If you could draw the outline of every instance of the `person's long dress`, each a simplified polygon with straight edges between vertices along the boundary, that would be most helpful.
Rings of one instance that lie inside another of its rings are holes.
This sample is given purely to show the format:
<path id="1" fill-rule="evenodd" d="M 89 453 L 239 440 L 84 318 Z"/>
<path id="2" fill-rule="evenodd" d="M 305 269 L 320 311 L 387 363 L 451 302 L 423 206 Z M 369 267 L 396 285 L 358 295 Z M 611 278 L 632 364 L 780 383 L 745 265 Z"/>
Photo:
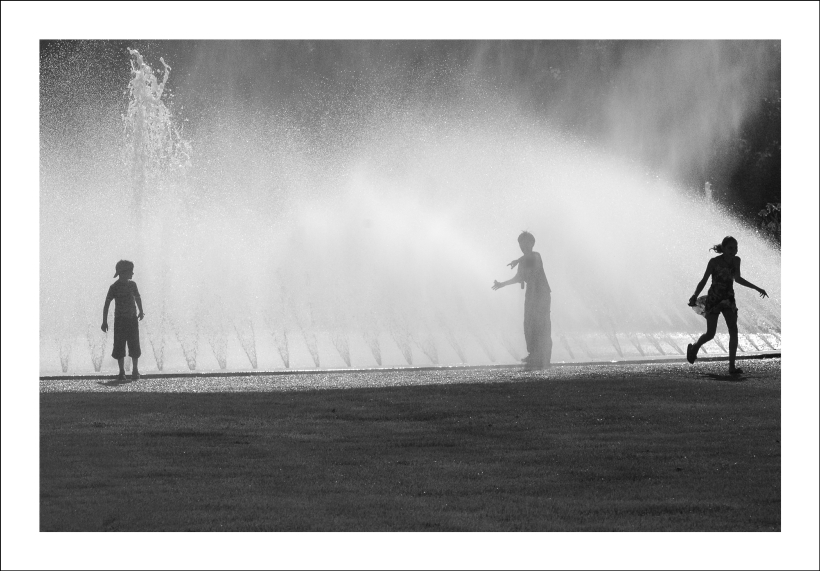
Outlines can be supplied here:
<path id="1" fill-rule="evenodd" d="M 528 354 L 527 365 L 531 367 L 545 366 L 550 364 L 552 348 L 550 310 L 551 312 L 551 290 L 543 266 L 540 254 L 535 252 L 523 256 L 520 260 L 522 276 L 526 285 L 525 302 L 524 331 Z"/>

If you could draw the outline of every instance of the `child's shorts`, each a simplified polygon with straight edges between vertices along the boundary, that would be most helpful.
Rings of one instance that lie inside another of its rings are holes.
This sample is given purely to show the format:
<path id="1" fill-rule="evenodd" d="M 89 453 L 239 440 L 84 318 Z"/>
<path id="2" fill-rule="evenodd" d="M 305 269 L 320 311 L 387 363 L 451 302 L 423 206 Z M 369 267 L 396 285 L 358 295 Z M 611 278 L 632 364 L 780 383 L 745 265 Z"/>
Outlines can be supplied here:
<path id="1" fill-rule="evenodd" d="M 138 358 L 141 354 L 139 335 L 138 319 L 134 317 L 129 318 L 115 317 L 114 326 L 114 339 L 112 357 L 116 359 L 124 358 L 126 355 L 125 349 L 127 344 L 129 356 Z"/>

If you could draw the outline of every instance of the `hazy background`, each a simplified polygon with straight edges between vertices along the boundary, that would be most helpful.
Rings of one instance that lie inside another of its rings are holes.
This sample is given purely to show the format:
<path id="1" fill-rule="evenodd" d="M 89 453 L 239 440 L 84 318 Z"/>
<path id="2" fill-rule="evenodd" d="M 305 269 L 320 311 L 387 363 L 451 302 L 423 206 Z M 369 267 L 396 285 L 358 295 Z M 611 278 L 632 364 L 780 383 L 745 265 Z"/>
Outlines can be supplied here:
<path id="1" fill-rule="evenodd" d="M 126 41 L 105 42 L 41 42 L 41 145 L 45 151 L 54 141 L 52 114 L 60 114 L 63 126 L 108 119 L 100 108 L 125 108 L 124 89 L 129 77 L 127 46 L 137 49 L 157 68 L 161 56 L 173 68 L 168 85 L 173 113 L 185 122 L 186 133 L 201 156 L 208 156 L 204 147 L 213 131 L 228 123 L 241 128 L 237 121 L 277 117 L 291 140 L 303 144 L 304 153 L 322 153 L 324 148 L 349 149 L 373 133 L 371 127 L 406 111 L 432 116 L 457 110 L 497 117 L 514 114 L 640 163 L 699 191 L 710 180 L 719 201 L 750 220 L 768 202 L 780 202 L 780 41 Z M 97 139 L 77 142 L 72 160 L 82 160 L 84 146 L 103 144 Z M 201 159 L 197 171 L 204 180 L 212 179 Z"/>
<path id="2" fill-rule="evenodd" d="M 110 364 L 98 334 L 100 279 L 122 257 L 138 264 L 135 277 L 154 318 L 144 325 L 156 355 L 181 349 L 190 368 L 232 351 L 242 363 L 289 364 L 288 352 L 301 348 L 300 365 L 516 362 L 524 353 L 520 295 L 489 290 L 493 279 L 508 279 L 506 262 L 521 255 L 514 239 L 524 228 L 534 233 L 558 303 L 552 309 L 558 360 L 625 357 L 622 348 L 634 346 L 643 355 L 638 334 L 695 332 L 702 325 L 684 305 L 705 266 L 710 247 L 728 233 L 740 239 L 752 281 L 762 281 L 774 300 L 767 309 L 741 292 L 739 300 L 754 307 L 756 317 L 779 331 L 779 250 L 753 229 L 753 216 L 769 198 L 728 184 L 755 172 L 738 143 L 750 124 L 755 124 L 779 75 L 777 42 L 113 41 L 41 43 L 41 328 L 43 341 L 56 344 L 64 364 L 74 348 Z M 191 142 L 191 160 L 185 184 L 147 184 L 143 215 L 136 217 L 133 205 L 135 182 L 124 120 L 132 68 L 127 48 L 137 48 L 160 79 L 160 58 L 172 67 L 162 99 L 184 139 Z M 707 203 L 702 186 L 708 179 L 717 192 L 718 204 Z M 596 334 L 603 346 L 588 352 L 577 344 Z M 57 347 L 42 350 L 53 366 Z M 757 179 L 759 193 L 776 191 Z"/>

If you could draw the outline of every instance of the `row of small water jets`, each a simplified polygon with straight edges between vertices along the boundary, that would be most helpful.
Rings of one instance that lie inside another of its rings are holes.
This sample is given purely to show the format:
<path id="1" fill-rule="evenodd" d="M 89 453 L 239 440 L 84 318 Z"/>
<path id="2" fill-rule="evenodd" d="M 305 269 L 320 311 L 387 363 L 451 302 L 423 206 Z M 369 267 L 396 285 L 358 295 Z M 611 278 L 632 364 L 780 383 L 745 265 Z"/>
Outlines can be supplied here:
<path id="1" fill-rule="evenodd" d="M 162 371 L 165 364 L 168 338 L 176 339 L 181 349 L 188 367 L 192 371 L 196 370 L 201 338 L 205 340 L 222 370 L 227 369 L 228 338 L 232 327 L 252 369 L 257 369 L 256 334 L 252 320 L 244 319 L 233 322 L 230 327 L 214 328 L 202 328 L 195 325 L 193 330 L 179 326 L 169 318 L 162 316 L 159 326 L 145 328 L 158 371 Z M 318 340 L 321 332 L 311 327 L 293 329 L 268 327 L 277 351 L 285 368 L 291 368 L 291 349 L 294 342 L 304 342 L 316 368 L 322 367 Z M 438 365 L 440 361 L 436 342 L 432 335 L 417 336 L 402 328 L 390 328 L 390 336 L 398 347 L 408 366 L 413 366 L 413 347 L 420 349 L 433 365 Z M 86 336 L 93 366 L 96 373 L 101 370 L 108 341 L 108 335 L 89 323 Z M 327 333 L 332 344 L 347 367 L 352 367 L 349 333 L 333 331 Z M 369 330 L 361 333 L 361 337 L 369 349 L 377 366 L 382 367 L 382 349 L 378 331 Z M 73 345 L 70 339 L 62 338 L 58 342 L 62 372 L 68 372 Z M 492 363 L 498 359 L 489 336 L 477 333 L 472 336 Z M 448 341 L 462 363 L 467 362 L 463 345 L 449 328 L 444 328 Z M 520 360 L 520 356 L 506 335 L 498 332 L 495 337 L 515 360 Z"/>
<path id="2" fill-rule="evenodd" d="M 206 328 L 194 323 L 193 328 L 185 328 L 163 314 L 158 325 L 148 325 L 145 329 L 158 371 L 164 371 L 169 341 L 175 339 L 181 349 L 189 370 L 196 371 L 201 339 L 205 340 L 222 371 L 228 368 L 228 343 L 231 328 L 253 369 L 258 367 L 256 333 L 252 319 L 236 319 L 227 326 Z M 697 340 L 697 333 L 619 332 L 612 329 L 599 334 L 553 334 L 554 343 L 564 350 L 571 361 L 594 361 L 609 360 L 614 354 L 623 359 L 626 353 L 622 344 L 623 337 L 643 357 L 685 355 L 685 339 Z M 304 343 L 316 368 L 322 367 L 318 338 L 322 332 L 313 327 L 298 327 L 291 329 L 275 326 L 266 315 L 265 322 L 284 367 L 291 368 L 291 351 L 294 343 Z M 739 334 L 739 352 L 756 351 L 779 351 L 781 347 L 781 333 L 779 326 L 757 317 L 754 323 L 739 315 L 739 326 L 747 331 Z M 438 345 L 433 333 L 413 334 L 408 328 L 392 324 L 386 328 L 408 366 L 414 366 L 413 347 L 419 349 L 433 365 L 440 365 Z M 469 335 L 491 363 L 496 363 L 503 357 L 495 350 L 500 345 L 515 362 L 519 362 L 522 356 L 508 336 L 502 331 L 477 331 Z M 94 371 L 101 372 L 109 335 L 89 323 L 85 334 Z M 350 347 L 351 332 L 327 331 L 330 341 L 348 368 L 352 367 Z M 465 350 L 469 341 L 442 322 L 441 330 L 461 364 L 469 363 Z M 382 347 L 378 330 L 366 330 L 358 334 L 369 349 L 377 366 L 382 367 Z M 69 338 L 57 339 L 62 372 L 69 372 L 73 344 Z M 727 354 L 728 346 L 719 334 L 701 349 L 706 353 Z M 604 352 L 598 342 L 603 336 L 610 350 Z"/>

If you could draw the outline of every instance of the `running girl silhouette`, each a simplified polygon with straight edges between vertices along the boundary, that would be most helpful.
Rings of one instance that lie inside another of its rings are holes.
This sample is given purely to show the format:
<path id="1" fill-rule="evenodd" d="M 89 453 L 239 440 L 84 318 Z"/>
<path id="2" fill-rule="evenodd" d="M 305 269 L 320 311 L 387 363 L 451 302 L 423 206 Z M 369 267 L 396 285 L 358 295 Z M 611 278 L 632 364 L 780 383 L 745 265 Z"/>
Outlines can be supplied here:
<path id="1" fill-rule="evenodd" d="M 733 284 L 735 282 L 759 292 L 761 298 L 769 297 L 766 291 L 749 282 L 741 277 L 741 259 L 737 257 L 738 243 L 734 237 L 728 236 L 723 239 L 722 243 L 711 248 L 720 255 L 710 259 L 703 277 L 689 301 L 689 305 L 697 308 L 696 311 L 704 316 L 707 322 L 707 330 L 695 344 L 689 344 L 687 348 L 687 359 L 689 363 L 695 363 L 700 347 L 715 337 L 719 314 L 723 314 L 730 335 L 729 348 L 729 374 L 739 374 L 743 371 L 735 366 L 735 360 L 738 343 L 737 314 L 738 309 L 735 303 Z M 706 297 L 697 298 L 711 275 L 712 281 Z"/>

